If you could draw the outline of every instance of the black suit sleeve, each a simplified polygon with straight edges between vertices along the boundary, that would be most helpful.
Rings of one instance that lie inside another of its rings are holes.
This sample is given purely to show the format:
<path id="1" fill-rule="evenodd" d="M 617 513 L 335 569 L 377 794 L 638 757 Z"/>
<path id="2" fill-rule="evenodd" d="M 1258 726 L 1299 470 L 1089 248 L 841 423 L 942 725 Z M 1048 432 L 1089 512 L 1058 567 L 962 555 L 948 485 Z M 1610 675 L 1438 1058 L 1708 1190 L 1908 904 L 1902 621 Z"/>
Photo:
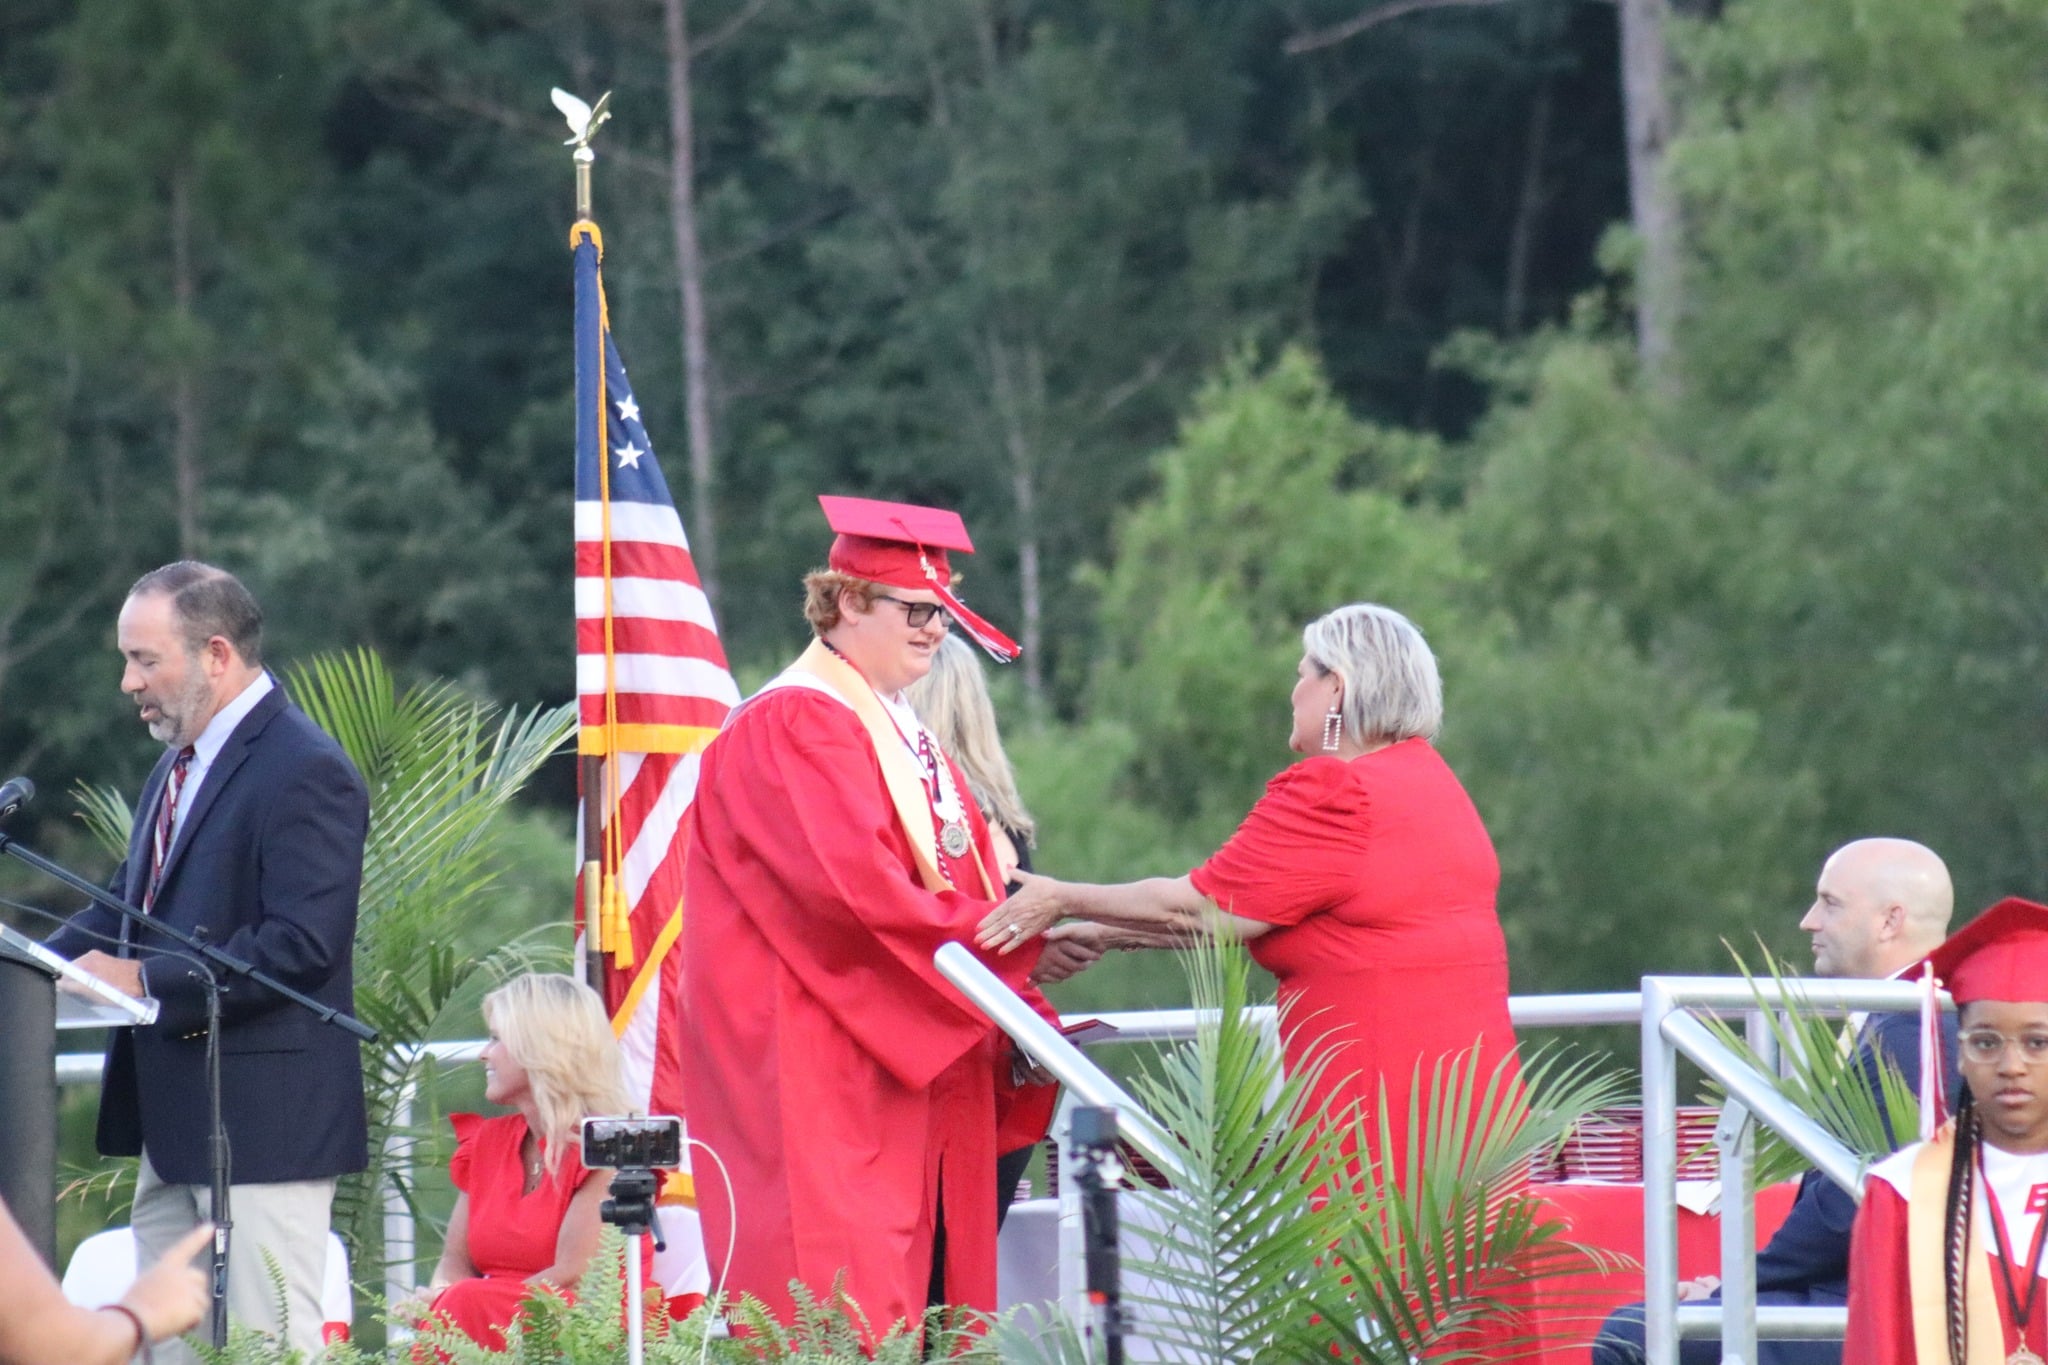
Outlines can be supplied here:
<path id="1" fill-rule="evenodd" d="M 121 917 L 96 903 L 89 904 L 74 914 L 45 941 L 45 946 L 69 959 L 74 959 L 93 949 L 114 953 L 121 937 Z M 112 895 L 120 898 L 127 879 L 127 864 L 125 859 L 116 869 L 105 888 Z"/>
<path id="2" fill-rule="evenodd" d="M 218 947 L 301 992 L 313 992 L 349 960 L 354 936 L 367 825 L 367 795 L 359 775 L 337 752 L 315 751 L 302 761 L 265 809 L 255 844 L 255 867 L 244 871 L 254 878 L 259 910 L 253 921 L 241 923 Z M 175 1034 L 205 1028 L 205 992 L 202 980 L 181 962 L 157 957 L 144 966 L 145 987 L 161 1002 L 160 1024 Z M 231 1026 L 277 1008 L 282 1001 L 274 993 L 237 982 L 223 996 L 223 1023 Z"/>

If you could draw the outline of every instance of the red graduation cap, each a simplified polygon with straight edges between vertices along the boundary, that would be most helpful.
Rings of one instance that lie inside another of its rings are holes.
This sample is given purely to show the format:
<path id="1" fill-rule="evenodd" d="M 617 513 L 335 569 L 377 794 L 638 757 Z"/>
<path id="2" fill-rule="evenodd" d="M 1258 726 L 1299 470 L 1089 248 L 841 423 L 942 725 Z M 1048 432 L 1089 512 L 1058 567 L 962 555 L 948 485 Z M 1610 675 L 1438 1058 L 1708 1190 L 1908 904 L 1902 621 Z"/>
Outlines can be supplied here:
<path id="1" fill-rule="evenodd" d="M 1959 1006 L 1978 1001 L 2021 1002 L 2048 1002 L 2048 906 L 2009 897 L 1992 906 L 1949 937 L 1925 959 Z M 1917 967 L 1906 974 L 1918 975 Z"/>
<path id="2" fill-rule="evenodd" d="M 963 604 L 950 590 L 951 573 L 947 551 L 974 552 L 960 515 L 948 510 L 853 497 L 819 495 L 819 501 L 831 529 L 837 534 L 827 559 L 830 569 L 885 586 L 934 591 L 953 620 L 999 662 L 1011 662 L 1022 652 L 1017 644 Z"/>

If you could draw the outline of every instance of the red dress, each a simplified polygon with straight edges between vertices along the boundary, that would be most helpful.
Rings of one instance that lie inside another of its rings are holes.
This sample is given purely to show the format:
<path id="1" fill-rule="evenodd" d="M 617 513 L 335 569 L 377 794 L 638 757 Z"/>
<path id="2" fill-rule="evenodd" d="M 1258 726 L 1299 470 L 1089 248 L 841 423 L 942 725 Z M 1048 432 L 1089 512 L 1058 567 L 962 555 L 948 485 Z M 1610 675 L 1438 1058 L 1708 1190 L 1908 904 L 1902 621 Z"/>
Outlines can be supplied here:
<path id="1" fill-rule="evenodd" d="M 473 1114 L 450 1115 L 458 1143 L 449 1168 L 454 1185 L 468 1195 L 468 1253 L 478 1277 L 453 1283 L 435 1298 L 429 1311 L 461 1328 L 471 1338 L 492 1349 L 505 1349 L 504 1331 L 533 1286 L 526 1279 L 555 1263 L 559 1233 L 571 1201 L 585 1180 L 605 1178 L 605 1171 L 585 1169 L 573 1150 L 527 1194 L 521 1148 L 528 1129 L 523 1116 L 516 1114 L 487 1118 Z"/>
<path id="2" fill-rule="evenodd" d="M 868 733 L 847 703 L 807 686 L 779 686 L 748 701 L 704 753 L 697 797 L 685 819 L 689 848 L 683 940 L 683 1081 L 692 1134 L 718 1152 L 733 1185 L 730 1200 L 714 1162 L 697 1163 L 697 1188 L 710 1264 L 720 1266 L 730 1234 L 738 1238 L 724 1290 L 755 1294 L 786 1320 L 793 1278 L 824 1294 L 838 1275 L 877 1333 L 924 1310 L 940 1211 L 946 1231 L 945 1300 L 990 1310 L 995 1307 L 995 1172 L 998 1079 L 1007 1079 L 1009 1048 L 991 1022 L 937 972 L 931 955 L 945 941 L 969 942 L 988 909 L 972 857 L 940 857 L 954 888 L 934 893 L 924 887 Z M 1021 990 L 1037 951 L 982 959 Z M 996 868 L 984 823 L 969 801 L 965 814 L 985 868 Z"/>
<path id="3" fill-rule="evenodd" d="M 1286 1057 L 1293 1071 L 1317 1048 L 1338 1048 L 1311 1097 L 1315 1112 L 1333 1118 L 1355 1103 L 1375 1125 L 1383 1106 L 1397 1154 L 1406 1151 L 1409 1104 L 1418 1065 L 1425 1077 L 1438 1060 L 1480 1046 L 1481 1092 L 1494 1064 L 1514 1049 L 1505 943 L 1494 907 L 1500 872 L 1491 840 L 1460 782 L 1429 743 L 1414 738 L 1348 761 L 1322 756 L 1306 758 L 1277 775 L 1229 842 L 1190 875 L 1194 886 L 1228 913 L 1276 926 L 1249 944 L 1252 956 L 1278 978 Z"/>

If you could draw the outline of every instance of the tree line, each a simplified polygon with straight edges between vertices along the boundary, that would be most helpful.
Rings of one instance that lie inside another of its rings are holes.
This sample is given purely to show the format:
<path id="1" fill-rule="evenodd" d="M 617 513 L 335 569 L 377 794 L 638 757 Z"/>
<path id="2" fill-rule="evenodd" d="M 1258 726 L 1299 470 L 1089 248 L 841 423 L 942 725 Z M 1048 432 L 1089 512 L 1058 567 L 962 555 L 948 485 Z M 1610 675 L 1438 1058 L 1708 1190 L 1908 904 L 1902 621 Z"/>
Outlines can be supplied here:
<path id="1" fill-rule="evenodd" d="M 147 756 L 114 689 L 109 623 L 135 574 L 184 552 L 232 562 L 270 605 L 280 655 L 356 643 L 509 704 L 570 693 L 568 164 L 547 87 L 616 92 L 596 178 L 614 322 L 744 678 L 764 675 L 798 640 L 794 580 L 823 553 L 815 491 L 861 492 L 958 506 L 978 539 L 967 594 L 1031 648 L 1001 695 L 1049 870 L 1112 877 L 1185 866 L 1219 840 L 1284 758 L 1285 694 L 1301 622 L 1343 599 L 1387 600 L 1423 625 L 1445 662 L 1448 752 L 1497 836 L 1518 989 L 1624 985 L 1641 970 L 1717 968 L 1754 931 L 1784 949 L 1820 856 L 1857 833 L 1917 835 L 1951 859 L 1964 906 L 2041 889 L 2048 856 L 2041 352 L 2042 16 L 2004 0 L 1740 0 L 1663 16 L 1668 220 L 1633 231 L 1621 29 L 1645 8 L 1554 0 L 1404 7 L 1351 0 L 867 0 L 335 0 L 251 9 L 218 0 L 30 0 L 0 22 L 0 756 L 56 791 L 72 777 L 133 782 Z M 1647 367 L 1639 280 L 1654 258 L 1667 335 Z M 36 835 L 64 839 L 60 802 L 42 803 Z"/>

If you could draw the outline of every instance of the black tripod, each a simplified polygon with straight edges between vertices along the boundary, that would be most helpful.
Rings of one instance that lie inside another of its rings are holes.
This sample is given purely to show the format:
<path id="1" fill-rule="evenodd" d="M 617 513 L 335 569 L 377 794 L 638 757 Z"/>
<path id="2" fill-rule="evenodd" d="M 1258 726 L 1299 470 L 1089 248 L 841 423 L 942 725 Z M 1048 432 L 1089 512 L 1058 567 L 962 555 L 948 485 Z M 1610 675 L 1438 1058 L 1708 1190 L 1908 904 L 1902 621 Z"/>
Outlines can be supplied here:
<path id="1" fill-rule="evenodd" d="M 610 1185 L 609 1196 L 600 1206 L 600 1221 L 619 1227 L 626 1240 L 625 1262 L 627 1297 L 628 1365 L 644 1365 L 644 1312 L 642 1296 L 642 1236 L 653 1231 L 657 1250 L 666 1250 L 655 1216 L 655 1202 L 661 1181 L 656 1171 L 643 1166 L 618 1169 Z"/>

